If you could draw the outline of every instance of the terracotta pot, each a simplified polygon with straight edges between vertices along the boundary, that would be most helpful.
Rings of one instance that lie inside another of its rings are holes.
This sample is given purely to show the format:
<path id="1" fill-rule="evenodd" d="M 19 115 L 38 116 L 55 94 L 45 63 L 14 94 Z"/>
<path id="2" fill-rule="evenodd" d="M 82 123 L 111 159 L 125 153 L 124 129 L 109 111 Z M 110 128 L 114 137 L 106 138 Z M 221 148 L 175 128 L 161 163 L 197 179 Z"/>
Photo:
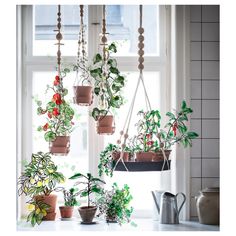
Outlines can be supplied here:
<path id="1" fill-rule="evenodd" d="M 152 162 L 153 158 L 154 158 L 155 154 L 154 152 L 138 152 L 136 153 L 136 157 L 135 161 L 140 162 Z"/>
<path id="2" fill-rule="evenodd" d="M 73 214 L 74 207 L 72 206 L 60 206 L 59 208 L 61 216 L 61 218 L 71 218 Z"/>
<path id="3" fill-rule="evenodd" d="M 56 215 L 55 208 L 56 210 L 57 195 L 51 194 L 50 195 L 46 196 L 48 195 L 38 195 L 34 196 L 34 199 L 37 201 L 41 201 L 45 203 L 51 207 L 47 210 L 47 215 L 43 217 L 43 220 L 49 221 L 51 220 L 55 220 Z"/>
<path id="4" fill-rule="evenodd" d="M 93 219 L 95 215 L 97 208 L 96 206 L 92 206 L 88 207 L 86 206 L 82 206 L 84 207 L 79 207 L 79 209 L 78 210 L 80 215 L 82 219 L 83 224 L 84 223 L 92 223 L 93 221 Z"/>
<path id="5" fill-rule="evenodd" d="M 91 86 L 73 86 L 74 90 L 75 97 L 73 99 L 75 104 L 77 104 L 83 106 L 88 106 L 92 104 L 93 102 L 93 92 L 92 94 L 93 87 Z"/>
<path id="6" fill-rule="evenodd" d="M 154 153 L 153 161 L 163 161 L 164 159 L 164 157 L 162 151 L 161 150 L 159 151 Z M 171 152 L 171 150 L 164 150 L 167 160 L 168 160 Z"/>
<path id="7" fill-rule="evenodd" d="M 201 191 L 200 190 L 200 195 L 197 197 L 195 197 L 196 202 L 197 212 L 200 224 L 201 223 L 202 224 L 219 225 L 219 188 L 207 188 Z"/>
<path id="8" fill-rule="evenodd" d="M 51 153 L 55 155 L 67 155 L 69 153 L 70 149 L 70 136 L 57 136 L 55 140 L 51 142 L 49 146 L 50 152 Z"/>
<path id="9" fill-rule="evenodd" d="M 113 152 L 112 155 L 113 160 L 117 161 L 120 157 L 121 153 L 122 152 Z M 129 152 L 124 152 L 123 154 L 123 158 L 124 162 L 128 162 L 129 160 Z"/>
<path id="10" fill-rule="evenodd" d="M 113 127 L 114 119 L 115 118 L 111 115 L 106 115 L 108 116 L 101 116 L 98 118 L 97 125 L 97 133 L 100 134 L 113 134 L 115 131 L 115 127 Z"/>

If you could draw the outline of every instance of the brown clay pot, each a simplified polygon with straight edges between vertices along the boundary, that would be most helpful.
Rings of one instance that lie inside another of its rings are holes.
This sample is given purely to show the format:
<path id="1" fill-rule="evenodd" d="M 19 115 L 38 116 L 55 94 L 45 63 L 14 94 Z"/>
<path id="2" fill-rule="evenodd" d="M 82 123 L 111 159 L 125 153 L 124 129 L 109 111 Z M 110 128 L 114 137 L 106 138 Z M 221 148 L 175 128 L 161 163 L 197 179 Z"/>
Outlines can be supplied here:
<path id="1" fill-rule="evenodd" d="M 197 212 L 199 220 L 200 223 L 203 224 L 215 225 L 219 225 L 219 213 L 220 215 L 219 206 L 219 202 L 220 204 L 219 197 L 219 188 L 207 188 L 200 191 L 200 196 L 195 197 L 196 203 Z"/>
<path id="2" fill-rule="evenodd" d="M 154 152 L 138 152 L 136 153 L 136 157 L 135 161 L 140 162 L 152 162 L 153 158 L 154 158 L 155 154 Z"/>
<path id="3" fill-rule="evenodd" d="M 114 119 L 115 118 L 111 115 L 106 115 L 108 116 L 101 116 L 98 118 L 97 125 L 97 133 L 100 134 L 113 134 L 115 131 L 115 127 L 113 127 Z"/>
<path id="4" fill-rule="evenodd" d="M 43 220 L 48 221 L 54 221 L 56 216 L 56 211 L 55 213 L 57 199 L 57 195 L 51 194 L 50 195 L 46 196 L 48 195 L 38 195 L 34 196 L 35 200 L 37 201 L 41 201 L 45 203 L 51 207 L 47 210 L 47 215 L 43 217 Z"/>
<path id="5" fill-rule="evenodd" d="M 164 159 L 164 157 L 162 151 L 161 150 L 154 153 L 153 161 L 163 161 Z M 171 150 L 164 150 L 167 160 L 168 160 L 171 152 Z"/>
<path id="6" fill-rule="evenodd" d="M 61 216 L 61 218 L 71 218 L 73 214 L 74 207 L 72 206 L 60 206 L 59 208 Z"/>
<path id="7" fill-rule="evenodd" d="M 51 153 L 55 155 L 67 155 L 69 153 L 70 149 L 70 136 L 57 136 L 55 140 L 51 142 L 49 146 L 50 152 Z"/>
<path id="8" fill-rule="evenodd" d="M 93 90 L 92 86 L 73 86 L 74 90 L 75 97 L 73 99 L 75 104 L 77 104 L 83 106 L 88 106 L 92 104 L 93 102 L 93 95 L 92 90 Z"/>
<path id="9" fill-rule="evenodd" d="M 112 155 L 113 160 L 116 161 L 120 158 L 121 152 L 113 152 Z M 124 152 L 123 154 L 123 158 L 124 162 L 128 162 L 129 160 L 129 152 Z"/>
<path id="10" fill-rule="evenodd" d="M 82 206 L 84 207 L 79 207 L 79 209 L 78 210 L 80 215 L 82 219 L 83 224 L 84 223 L 92 223 L 93 221 L 93 219 L 95 215 L 97 208 L 96 206 L 92 206 L 88 207 L 86 206 Z"/>

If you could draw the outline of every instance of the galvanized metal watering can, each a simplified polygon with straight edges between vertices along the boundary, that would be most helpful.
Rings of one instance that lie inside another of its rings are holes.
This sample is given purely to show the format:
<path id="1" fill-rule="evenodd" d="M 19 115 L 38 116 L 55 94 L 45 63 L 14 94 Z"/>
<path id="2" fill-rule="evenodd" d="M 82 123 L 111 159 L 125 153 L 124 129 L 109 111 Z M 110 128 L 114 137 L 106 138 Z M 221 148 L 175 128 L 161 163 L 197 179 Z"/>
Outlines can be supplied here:
<path id="1" fill-rule="evenodd" d="M 160 223 L 163 224 L 179 224 L 179 214 L 186 200 L 186 197 L 184 193 L 180 192 L 175 195 L 169 192 L 157 191 L 152 191 L 152 193 L 157 210 L 160 216 Z M 177 201 L 177 197 L 182 194 L 183 200 L 179 208 L 178 209 Z"/>

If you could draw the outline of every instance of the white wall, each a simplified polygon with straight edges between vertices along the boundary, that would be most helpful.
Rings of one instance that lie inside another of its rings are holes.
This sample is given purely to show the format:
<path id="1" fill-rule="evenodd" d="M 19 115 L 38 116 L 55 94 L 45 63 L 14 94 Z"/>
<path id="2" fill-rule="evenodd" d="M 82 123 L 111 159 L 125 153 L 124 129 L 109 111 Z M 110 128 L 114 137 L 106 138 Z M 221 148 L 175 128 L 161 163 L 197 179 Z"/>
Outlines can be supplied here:
<path id="1" fill-rule="evenodd" d="M 219 6 L 215 5 L 211 5 L 205 6 L 198 5 L 190 7 L 190 60 L 191 92 L 191 105 L 194 111 L 191 121 L 191 128 L 199 133 L 199 138 L 194 141 L 191 150 L 191 192 L 190 217 L 197 217 L 195 198 L 199 190 L 208 187 L 214 187 L 219 186 Z"/>

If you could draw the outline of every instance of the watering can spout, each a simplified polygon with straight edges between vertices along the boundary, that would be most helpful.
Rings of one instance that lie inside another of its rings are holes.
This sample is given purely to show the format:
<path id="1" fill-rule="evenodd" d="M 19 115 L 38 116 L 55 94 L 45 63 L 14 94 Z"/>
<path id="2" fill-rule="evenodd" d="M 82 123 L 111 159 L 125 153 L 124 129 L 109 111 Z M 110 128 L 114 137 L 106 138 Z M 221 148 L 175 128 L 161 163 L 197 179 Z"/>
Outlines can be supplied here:
<path id="1" fill-rule="evenodd" d="M 158 214 L 160 214 L 160 197 L 157 197 L 155 193 L 155 191 L 151 191 L 152 193 L 152 194 L 156 208 L 157 208 Z"/>

